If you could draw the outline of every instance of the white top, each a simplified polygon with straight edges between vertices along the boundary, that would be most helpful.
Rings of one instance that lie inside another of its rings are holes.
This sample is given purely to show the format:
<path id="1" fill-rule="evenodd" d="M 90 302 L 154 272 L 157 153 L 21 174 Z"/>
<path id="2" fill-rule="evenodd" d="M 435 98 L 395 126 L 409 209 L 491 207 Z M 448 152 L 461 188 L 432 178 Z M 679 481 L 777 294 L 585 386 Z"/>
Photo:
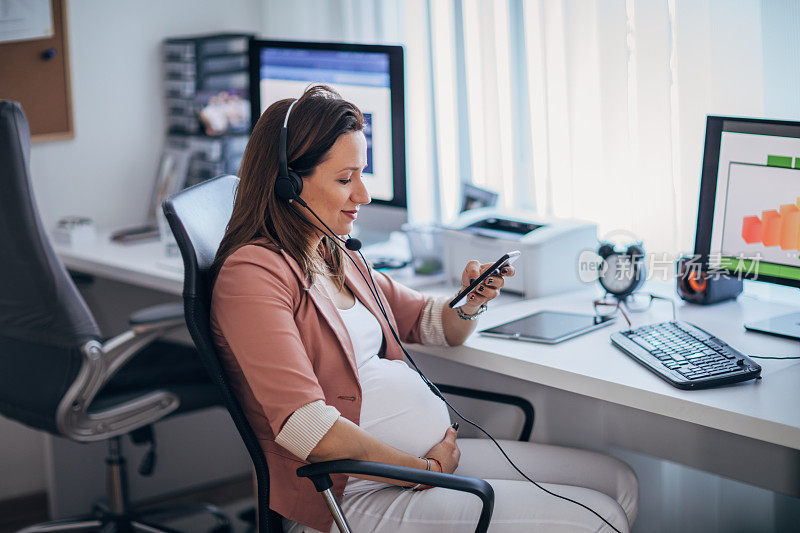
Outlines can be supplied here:
<path id="1" fill-rule="evenodd" d="M 436 444 L 442 440 L 450 423 L 449 414 L 444 403 L 431 392 L 420 376 L 403 361 L 385 359 L 377 356 L 384 336 L 376 317 L 357 299 L 355 305 L 349 309 L 339 311 L 350 336 L 354 349 L 362 392 L 360 427 L 376 438 L 395 448 L 416 456 L 423 456 Z M 384 483 L 350 477 L 346 489 L 347 493 L 385 487 Z"/>

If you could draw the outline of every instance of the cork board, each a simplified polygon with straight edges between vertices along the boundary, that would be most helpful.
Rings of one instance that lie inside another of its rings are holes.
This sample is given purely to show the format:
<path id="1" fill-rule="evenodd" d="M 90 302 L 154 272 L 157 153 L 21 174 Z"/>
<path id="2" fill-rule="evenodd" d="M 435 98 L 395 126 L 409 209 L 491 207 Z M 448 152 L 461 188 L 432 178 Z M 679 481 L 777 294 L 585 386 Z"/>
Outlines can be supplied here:
<path id="1" fill-rule="evenodd" d="M 20 102 L 30 125 L 32 143 L 74 138 L 70 87 L 65 0 L 51 0 L 54 35 L 48 38 L 0 43 L 0 99 L 14 100 Z"/>

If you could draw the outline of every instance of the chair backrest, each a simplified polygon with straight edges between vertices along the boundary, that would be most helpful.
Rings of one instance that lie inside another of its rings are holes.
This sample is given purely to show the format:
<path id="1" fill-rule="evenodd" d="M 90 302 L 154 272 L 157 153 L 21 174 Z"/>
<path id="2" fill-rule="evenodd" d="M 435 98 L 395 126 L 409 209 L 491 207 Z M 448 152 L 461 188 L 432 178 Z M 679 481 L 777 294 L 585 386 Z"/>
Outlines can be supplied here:
<path id="1" fill-rule="evenodd" d="M 183 297 L 187 327 L 208 371 L 221 390 L 225 404 L 251 457 L 257 477 L 258 529 L 261 533 L 283 531 L 279 515 L 268 510 L 269 494 L 269 478 L 266 457 L 236 397 L 217 355 L 210 326 L 210 312 L 211 292 L 209 272 L 230 218 L 239 180 L 236 176 L 226 175 L 203 182 L 176 194 L 164 201 L 163 209 L 181 252 L 185 268 Z"/>
<path id="2" fill-rule="evenodd" d="M 63 265 L 55 254 L 41 222 L 32 192 L 29 174 L 30 134 L 27 121 L 19 104 L 11 101 L 0 101 L 0 248 L 3 252 L 0 256 L 0 413 L 34 427 L 56 433 L 55 414 L 58 403 L 77 374 L 81 363 L 80 346 L 89 341 L 100 338 L 100 331 L 92 315 Z"/>

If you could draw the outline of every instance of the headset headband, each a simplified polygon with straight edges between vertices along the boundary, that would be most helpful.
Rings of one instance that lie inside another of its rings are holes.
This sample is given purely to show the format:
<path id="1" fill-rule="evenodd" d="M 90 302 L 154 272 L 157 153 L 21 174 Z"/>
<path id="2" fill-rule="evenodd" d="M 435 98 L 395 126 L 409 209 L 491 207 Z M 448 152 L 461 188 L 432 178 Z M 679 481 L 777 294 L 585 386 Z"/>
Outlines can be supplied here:
<path id="1" fill-rule="evenodd" d="M 279 178 L 288 178 L 289 173 L 288 168 L 287 142 L 288 132 L 288 120 L 293 107 L 299 100 L 295 99 L 288 108 L 279 137 L 279 145 L 278 164 Z"/>
<path id="2" fill-rule="evenodd" d="M 295 99 L 291 104 L 288 109 L 285 118 L 283 126 L 283 128 L 287 128 L 288 126 L 288 120 L 293 107 L 299 100 L 300 99 Z"/>

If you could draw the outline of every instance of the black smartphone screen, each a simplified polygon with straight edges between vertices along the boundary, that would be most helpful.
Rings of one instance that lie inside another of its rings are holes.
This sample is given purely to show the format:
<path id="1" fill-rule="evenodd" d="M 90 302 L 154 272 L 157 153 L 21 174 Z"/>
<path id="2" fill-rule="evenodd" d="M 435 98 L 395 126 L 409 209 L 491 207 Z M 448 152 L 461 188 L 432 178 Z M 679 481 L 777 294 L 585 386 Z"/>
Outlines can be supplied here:
<path id="1" fill-rule="evenodd" d="M 511 265 L 521 255 L 520 251 L 516 250 L 506 253 L 474 280 L 468 287 L 463 290 L 449 303 L 449 307 L 453 308 L 488 277 L 496 273 L 501 268 Z"/>

